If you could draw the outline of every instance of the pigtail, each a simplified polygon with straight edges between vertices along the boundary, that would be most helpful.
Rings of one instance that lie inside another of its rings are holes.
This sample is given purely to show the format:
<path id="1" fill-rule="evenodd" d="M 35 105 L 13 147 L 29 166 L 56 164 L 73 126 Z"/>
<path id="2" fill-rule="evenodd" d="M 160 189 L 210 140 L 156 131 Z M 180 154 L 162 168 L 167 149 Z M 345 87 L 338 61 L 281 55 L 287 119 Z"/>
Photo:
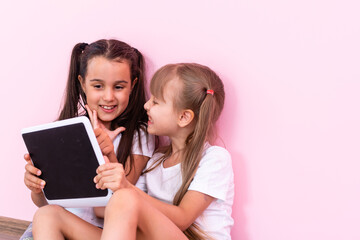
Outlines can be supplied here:
<path id="1" fill-rule="evenodd" d="M 82 54 L 84 50 L 88 44 L 84 43 L 79 43 L 74 46 L 72 51 L 71 56 L 69 71 L 66 89 L 65 92 L 65 99 L 64 104 L 59 116 L 58 120 L 63 120 L 69 118 L 76 117 L 78 116 L 79 104 L 82 98 L 84 102 L 86 98 L 84 93 L 82 90 L 81 85 L 78 79 L 80 72 L 80 59 Z"/>
<path id="2" fill-rule="evenodd" d="M 186 149 L 185 149 L 182 167 L 182 171 L 183 183 L 180 188 L 184 191 L 179 191 L 174 198 L 174 204 L 179 205 L 183 197 L 186 193 L 189 186 L 194 176 L 199 165 L 203 150 L 206 139 L 208 135 L 209 130 L 211 123 L 212 115 L 213 101 L 212 96 L 206 96 L 205 99 L 200 108 L 199 115 L 194 131 L 187 137 L 186 142 Z"/>
<path id="3" fill-rule="evenodd" d="M 213 96 L 206 94 L 206 90 L 203 91 L 206 95 L 204 100 L 201 105 L 196 125 L 194 130 L 192 134 L 190 134 L 186 140 L 186 146 L 183 159 L 181 166 L 182 170 L 182 184 L 174 198 L 173 204 L 178 206 L 186 193 L 195 175 L 201 159 L 204 150 L 204 146 L 210 129 L 212 125 L 214 102 Z M 210 239 L 195 222 L 189 228 L 184 231 L 184 234 L 190 239 Z"/>

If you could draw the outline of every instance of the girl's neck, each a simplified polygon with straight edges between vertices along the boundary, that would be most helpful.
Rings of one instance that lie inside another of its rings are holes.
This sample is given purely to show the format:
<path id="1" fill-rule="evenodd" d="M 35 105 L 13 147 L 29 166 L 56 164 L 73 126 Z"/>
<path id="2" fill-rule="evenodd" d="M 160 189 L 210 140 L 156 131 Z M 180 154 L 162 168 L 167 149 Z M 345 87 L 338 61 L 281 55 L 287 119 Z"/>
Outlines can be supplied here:
<path id="1" fill-rule="evenodd" d="M 186 144 L 185 145 L 185 140 L 181 139 L 175 139 L 171 138 L 171 140 L 172 152 L 174 153 L 178 152 L 184 148 Z"/>
<path id="2" fill-rule="evenodd" d="M 171 154 L 164 162 L 163 165 L 165 168 L 173 166 L 181 162 L 181 159 L 182 151 L 185 147 L 186 146 L 185 141 L 185 139 L 180 137 L 181 138 L 170 138 L 171 142 L 172 153 Z"/>
<path id="3" fill-rule="evenodd" d="M 168 168 L 173 166 L 181 162 L 181 159 L 182 151 L 180 150 L 176 152 L 173 151 L 171 155 L 167 158 L 164 160 L 163 165 L 164 168 Z"/>
<path id="4" fill-rule="evenodd" d="M 186 141 L 189 135 L 193 132 L 194 128 L 193 124 L 186 127 L 179 128 L 176 134 L 177 135 L 169 136 L 171 142 L 172 152 L 170 156 L 164 161 L 164 167 L 170 167 L 177 164 L 181 162 L 183 151 L 185 149 L 186 145 Z"/>

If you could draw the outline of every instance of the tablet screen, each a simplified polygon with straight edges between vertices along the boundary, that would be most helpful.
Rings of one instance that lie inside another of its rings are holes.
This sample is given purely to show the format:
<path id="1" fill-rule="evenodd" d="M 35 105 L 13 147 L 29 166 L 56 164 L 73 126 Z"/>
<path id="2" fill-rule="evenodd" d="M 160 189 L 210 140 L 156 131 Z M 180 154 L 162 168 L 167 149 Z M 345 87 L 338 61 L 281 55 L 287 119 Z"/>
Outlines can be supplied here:
<path id="1" fill-rule="evenodd" d="M 96 189 L 93 179 L 96 175 L 96 170 L 99 164 L 83 123 L 76 123 L 74 124 L 36 131 L 29 133 L 23 133 L 23 138 L 32 159 L 34 166 L 40 169 L 43 174 L 39 177 L 46 181 L 44 192 L 47 199 L 51 200 L 71 198 L 82 198 L 106 196 L 109 191 Z"/>

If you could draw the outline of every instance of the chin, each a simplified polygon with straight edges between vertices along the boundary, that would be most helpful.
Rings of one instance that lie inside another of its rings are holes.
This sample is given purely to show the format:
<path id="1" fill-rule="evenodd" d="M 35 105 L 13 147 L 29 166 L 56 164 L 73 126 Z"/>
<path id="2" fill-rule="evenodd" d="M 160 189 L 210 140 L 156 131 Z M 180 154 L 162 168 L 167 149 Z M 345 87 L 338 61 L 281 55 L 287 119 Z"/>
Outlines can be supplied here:
<path id="1" fill-rule="evenodd" d="M 152 129 L 148 127 L 147 130 L 148 133 L 154 135 L 158 135 L 155 133 L 157 132 Z"/>
<path id="2" fill-rule="evenodd" d="M 110 123 L 116 118 L 98 118 L 98 120 L 102 122 L 104 124 L 110 122 Z"/>

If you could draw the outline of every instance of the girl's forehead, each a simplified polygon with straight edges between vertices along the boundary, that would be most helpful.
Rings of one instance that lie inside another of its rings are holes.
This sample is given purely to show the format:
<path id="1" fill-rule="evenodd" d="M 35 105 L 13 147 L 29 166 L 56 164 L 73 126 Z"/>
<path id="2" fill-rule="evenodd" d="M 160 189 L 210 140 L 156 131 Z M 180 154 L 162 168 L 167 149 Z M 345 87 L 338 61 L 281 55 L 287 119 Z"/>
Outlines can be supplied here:
<path id="1" fill-rule="evenodd" d="M 177 77 L 175 77 L 166 82 L 164 86 L 162 96 L 163 94 L 163 99 L 166 101 L 173 101 L 176 95 L 180 92 L 182 88 L 182 84 L 181 80 Z"/>
<path id="2" fill-rule="evenodd" d="M 128 60 L 120 58 L 111 59 L 104 57 L 106 56 L 98 55 L 100 56 L 95 56 L 89 59 L 87 63 L 88 69 L 91 66 L 103 64 L 110 64 L 123 63 L 127 64 L 130 69 L 130 64 Z"/>
<path id="3" fill-rule="evenodd" d="M 180 90 L 182 86 L 182 82 L 181 81 L 178 77 L 175 77 L 166 82 L 165 87 L 166 91 L 171 91 L 171 92 Z"/>
<path id="4" fill-rule="evenodd" d="M 95 78 L 104 80 L 106 79 L 125 80 L 129 81 L 131 78 L 131 73 L 130 68 L 128 63 L 123 61 L 118 61 L 110 60 L 104 57 L 95 57 L 89 61 L 88 67 L 85 75 L 85 79 L 91 78 Z"/>
<path id="5" fill-rule="evenodd" d="M 121 68 L 125 68 L 124 67 L 128 70 L 130 70 L 130 66 L 128 62 L 128 61 L 120 59 L 109 59 L 105 57 L 101 56 L 97 56 L 90 59 L 89 60 L 87 65 L 88 70 L 94 68 L 101 68 L 105 67 L 114 68 L 118 68 L 121 64 L 123 67 Z"/>

